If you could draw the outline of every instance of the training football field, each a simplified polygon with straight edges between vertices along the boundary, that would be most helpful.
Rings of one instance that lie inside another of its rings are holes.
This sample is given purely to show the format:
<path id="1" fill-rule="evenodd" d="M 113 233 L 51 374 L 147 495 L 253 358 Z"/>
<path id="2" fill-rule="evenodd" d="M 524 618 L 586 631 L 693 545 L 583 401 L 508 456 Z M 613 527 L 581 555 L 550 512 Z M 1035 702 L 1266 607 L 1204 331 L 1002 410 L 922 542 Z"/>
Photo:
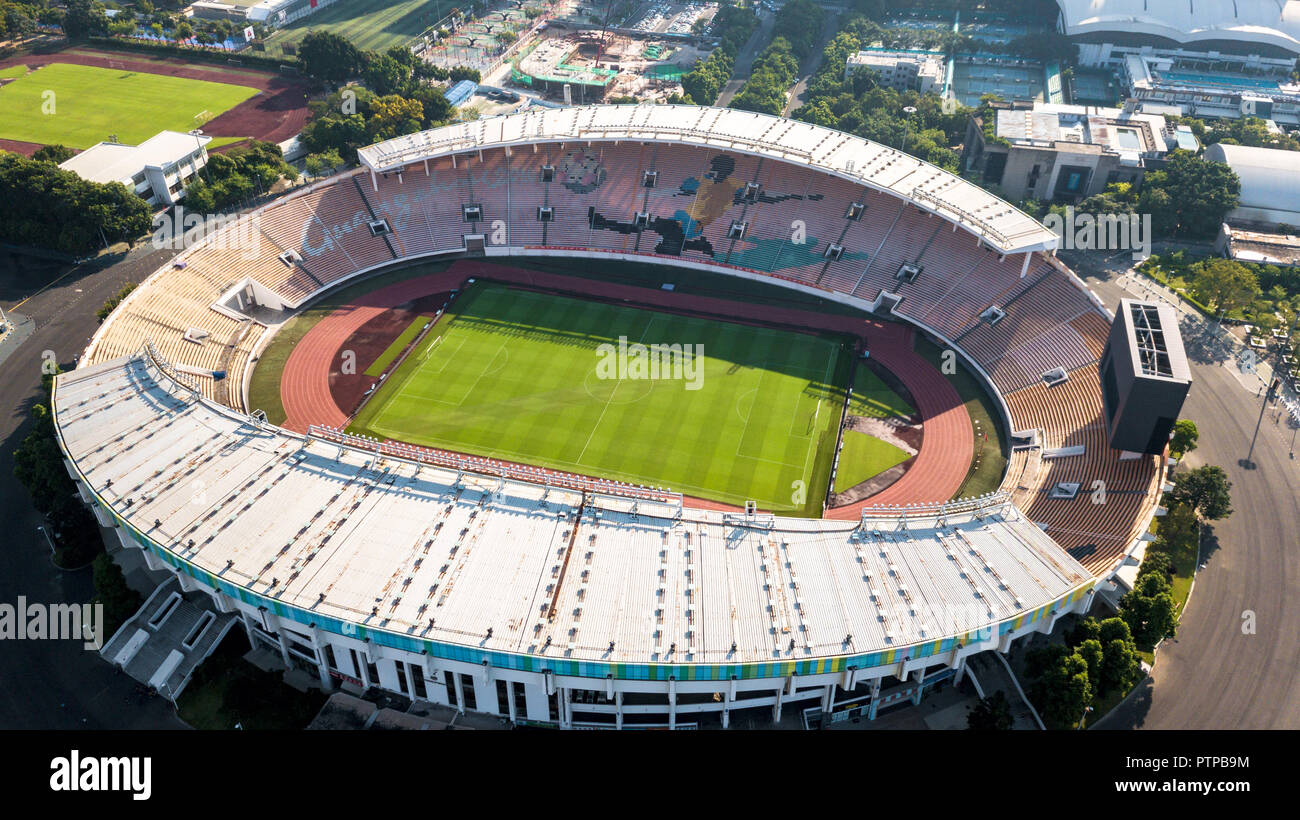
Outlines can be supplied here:
<path id="1" fill-rule="evenodd" d="M 764 509 L 796 514 L 821 513 L 852 354 L 839 340 L 523 291 L 481 283 L 466 291 L 363 408 L 349 429 L 363 434 L 675 490 L 690 495 L 739 505 L 752 498 Z M 636 365 L 630 354 L 623 374 L 617 368 L 619 336 L 627 337 L 627 345 L 689 345 L 703 356 L 665 378 L 634 378 Z"/>
<path id="2" fill-rule="evenodd" d="M 163 130 L 190 131 L 260 92 L 252 87 L 138 72 L 64 63 L 51 63 L 17 77 L 0 88 L 0 138 L 43 144 L 61 144 L 82 150 L 115 135 L 120 143 L 136 145 Z"/>

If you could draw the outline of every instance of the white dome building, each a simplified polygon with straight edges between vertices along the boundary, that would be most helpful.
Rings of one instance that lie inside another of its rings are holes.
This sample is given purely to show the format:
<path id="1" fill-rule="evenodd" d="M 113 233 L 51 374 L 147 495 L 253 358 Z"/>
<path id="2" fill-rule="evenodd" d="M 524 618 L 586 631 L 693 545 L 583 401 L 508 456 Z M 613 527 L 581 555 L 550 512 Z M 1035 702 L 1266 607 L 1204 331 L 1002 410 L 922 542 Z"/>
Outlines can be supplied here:
<path id="1" fill-rule="evenodd" d="M 1214 144 L 1206 148 L 1205 159 L 1227 163 L 1241 180 L 1240 202 L 1237 208 L 1228 214 L 1229 221 L 1271 224 L 1300 225 L 1300 152 L 1235 145 Z"/>
<path id="2" fill-rule="evenodd" d="M 1061 31 L 1070 36 L 1117 34 L 1160 37 L 1178 44 L 1227 43 L 1235 42 L 1266 45 L 1300 55 L 1300 0 L 1198 0 L 1194 3 L 1159 0 L 1058 0 L 1061 12 Z"/>

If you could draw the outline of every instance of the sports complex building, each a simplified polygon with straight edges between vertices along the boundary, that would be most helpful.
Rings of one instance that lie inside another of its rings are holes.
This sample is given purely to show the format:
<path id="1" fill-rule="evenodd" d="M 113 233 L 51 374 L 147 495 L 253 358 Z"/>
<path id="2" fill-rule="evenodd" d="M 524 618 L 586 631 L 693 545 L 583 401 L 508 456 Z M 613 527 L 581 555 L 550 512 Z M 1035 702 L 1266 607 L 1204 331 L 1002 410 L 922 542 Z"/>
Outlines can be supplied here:
<path id="1" fill-rule="evenodd" d="M 101 327 L 74 371 L 58 376 L 53 400 L 56 428 L 71 472 L 99 519 L 156 569 L 172 569 L 186 595 L 243 624 L 252 645 L 268 647 L 330 688 L 346 684 L 559 727 L 708 727 L 810 709 L 824 716 L 877 713 L 963 675 L 967 657 L 1052 628 L 1067 613 L 1084 612 L 1143 544 L 1164 487 L 1165 455 L 1115 451 L 1107 443 L 1099 369 L 1113 320 L 1097 298 L 1054 255 L 1058 237 L 1016 208 L 958 177 L 887 147 L 813 125 L 740 111 L 688 106 L 594 106 L 527 111 L 418 133 L 361 149 L 361 167 L 277 200 L 189 248 L 131 293 Z M 709 272 L 857 309 L 867 352 L 909 388 L 927 431 L 910 469 L 877 496 L 803 517 L 708 501 L 660 487 L 346 432 L 351 410 L 330 402 L 329 369 L 346 337 L 320 349 L 299 342 L 283 375 L 285 426 L 274 426 L 247 398 L 253 369 L 285 317 L 374 273 L 442 257 L 463 257 L 441 277 L 490 278 L 490 263 L 541 257 L 663 265 L 665 281 Z M 911 351 L 914 338 L 932 339 L 985 385 L 1007 434 L 1008 461 L 996 492 L 954 499 L 971 465 L 972 427 L 943 374 Z M 110 640 L 117 647 L 149 639 L 143 629 Z"/>

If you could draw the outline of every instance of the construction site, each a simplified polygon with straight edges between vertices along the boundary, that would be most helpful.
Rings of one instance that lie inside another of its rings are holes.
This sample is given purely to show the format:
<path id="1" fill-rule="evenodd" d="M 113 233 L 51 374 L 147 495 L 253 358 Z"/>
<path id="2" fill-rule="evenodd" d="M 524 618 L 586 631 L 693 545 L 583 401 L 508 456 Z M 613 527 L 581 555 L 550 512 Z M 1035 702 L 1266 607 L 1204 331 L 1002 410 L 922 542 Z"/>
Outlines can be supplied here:
<path id="1" fill-rule="evenodd" d="M 573 31 L 551 25 L 539 31 L 532 42 L 524 45 L 513 62 L 509 80 L 515 85 L 531 89 L 549 98 L 579 104 L 631 97 L 640 101 L 665 100 L 673 94 L 681 92 L 681 76 L 709 52 L 686 40 L 672 42 L 660 37 L 595 30 Z"/>

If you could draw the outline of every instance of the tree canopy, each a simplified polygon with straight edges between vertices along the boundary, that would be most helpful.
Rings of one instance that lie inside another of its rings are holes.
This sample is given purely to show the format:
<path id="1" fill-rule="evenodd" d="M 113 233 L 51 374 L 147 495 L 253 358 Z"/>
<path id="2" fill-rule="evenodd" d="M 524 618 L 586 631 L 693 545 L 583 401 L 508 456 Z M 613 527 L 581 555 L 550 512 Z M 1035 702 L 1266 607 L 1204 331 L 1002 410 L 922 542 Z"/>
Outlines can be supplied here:
<path id="1" fill-rule="evenodd" d="M 150 230 L 151 210 L 145 202 L 120 183 L 101 184 L 85 180 L 73 172 L 61 169 L 51 163 L 26 158 L 14 153 L 0 151 L 0 240 L 73 254 L 83 254 L 115 241 L 132 240 Z"/>
<path id="2" fill-rule="evenodd" d="M 1232 484 L 1223 468 L 1213 465 L 1208 465 L 1177 474 L 1174 479 L 1174 488 L 1169 495 L 1173 502 L 1186 504 L 1203 517 L 1209 520 L 1218 520 L 1230 516 L 1232 512 L 1230 493 Z"/>

